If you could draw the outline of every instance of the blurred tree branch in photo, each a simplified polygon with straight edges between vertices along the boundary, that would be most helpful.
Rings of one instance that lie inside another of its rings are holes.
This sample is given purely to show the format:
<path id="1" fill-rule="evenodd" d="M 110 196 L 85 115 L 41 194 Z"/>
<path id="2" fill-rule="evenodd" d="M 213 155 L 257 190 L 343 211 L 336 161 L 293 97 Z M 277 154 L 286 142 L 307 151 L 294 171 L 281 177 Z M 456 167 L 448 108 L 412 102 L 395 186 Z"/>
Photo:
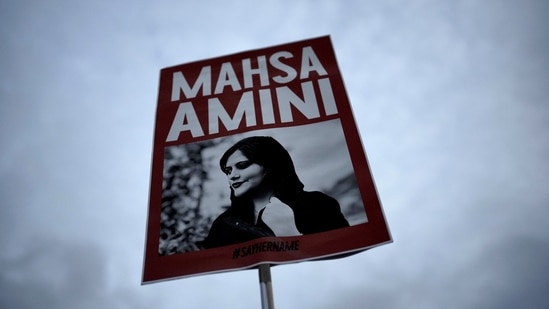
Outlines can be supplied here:
<path id="1" fill-rule="evenodd" d="M 163 191 L 162 195 L 160 239 L 159 250 L 159 255 L 168 255 L 183 252 L 195 251 L 200 249 L 196 243 L 204 239 L 207 235 L 212 218 L 202 216 L 201 211 L 201 203 L 204 192 L 203 184 L 208 178 L 207 164 L 204 162 L 203 151 L 207 148 L 215 145 L 214 140 L 165 148 Z"/>

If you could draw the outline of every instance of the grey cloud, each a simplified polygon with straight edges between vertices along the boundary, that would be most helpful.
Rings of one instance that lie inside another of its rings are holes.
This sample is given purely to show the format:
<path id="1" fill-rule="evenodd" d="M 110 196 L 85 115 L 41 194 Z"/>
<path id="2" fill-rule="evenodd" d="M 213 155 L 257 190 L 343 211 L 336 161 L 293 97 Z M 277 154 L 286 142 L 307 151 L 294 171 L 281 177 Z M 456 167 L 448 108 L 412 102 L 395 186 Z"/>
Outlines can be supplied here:
<path id="1" fill-rule="evenodd" d="M 312 1 L 259 5 L 255 2 L 205 4 L 176 1 L 158 3 L 97 1 L 81 4 L 69 1 L 37 2 L 4 1 L 0 4 L 2 67 L 0 83 L 0 233 L 0 306 L 8 308 L 135 308 L 201 306 L 205 308 L 260 306 L 256 274 L 252 271 L 214 275 L 142 287 L 139 283 L 145 226 L 151 140 L 159 69 L 166 66 L 324 34 L 331 34 L 395 243 L 342 260 L 305 263 L 273 269 L 276 303 L 279 308 L 548 308 L 547 291 L 548 183 L 547 98 L 549 33 L 546 29 L 547 1 L 423 2 L 354 2 Z"/>
<path id="2" fill-rule="evenodd" d="M 511 236 L 502 238 L 491 244 L 487 244 L 482 252 L 472 262 L 469 266 L 470 271 L 464 273 L 469 275 L 456 279 L 469 289 L 467 295 L 471 296 L 469 300 L 470 308 L 486 308 L 491 309 L 502 308 L 549 308 L 549 297 L 547 293 L 549 286 L 549 270 L 547 262 L 549 258 L 549 240 L 536 236 Z"/>
<path id="3" fill-rule="evenodd" d="M 6 308 L 67 308 L 71 307 L 92 308 L 97 308 L 105 303 L 106 277 L 105 258 L 100 249 L 92 244 L 71 244 L 65 243 L 53 237 L 49 238 L 46 234 L 33 236 L 31 244 L 22 240 L 20 252 L 8 257 L 4 256 L 1 261 L 2 272 L 2 304 Z"/>

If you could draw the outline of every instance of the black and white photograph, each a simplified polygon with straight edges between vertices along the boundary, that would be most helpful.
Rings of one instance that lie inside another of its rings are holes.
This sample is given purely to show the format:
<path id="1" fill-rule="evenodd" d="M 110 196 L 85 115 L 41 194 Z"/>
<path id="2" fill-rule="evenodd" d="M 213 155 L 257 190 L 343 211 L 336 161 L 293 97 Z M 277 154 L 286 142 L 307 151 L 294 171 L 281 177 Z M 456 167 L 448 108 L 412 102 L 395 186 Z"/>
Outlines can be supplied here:
<path id="1" fill-rule="evenodd" d="M 327 231 L 367 222 L 366 216 L 339 119 L 302 126 L 255 131 L 188 144 L 166 147 L 165 151 L 159 255 L 168 255 L 229 245 L 264 237 L 298 236 Z"/>

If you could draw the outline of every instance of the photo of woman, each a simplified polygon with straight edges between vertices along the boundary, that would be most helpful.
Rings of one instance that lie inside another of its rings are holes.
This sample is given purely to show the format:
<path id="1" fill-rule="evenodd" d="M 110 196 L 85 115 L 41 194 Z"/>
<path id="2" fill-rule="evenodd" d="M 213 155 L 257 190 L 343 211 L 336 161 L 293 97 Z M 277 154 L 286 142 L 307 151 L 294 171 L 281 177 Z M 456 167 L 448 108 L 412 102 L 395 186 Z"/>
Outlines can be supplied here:
<path id="1" fill-rule="evenodd" d="M 165 255 L 202 250 L 230 245 L 263 237 L 279 237 L 309 235 L 368 222 L 339 119 L 304 126 L 259 130 L 187 144 L 165 147 L 164 169 L 158 255 Z"/>
<path id="2" fill-rule="evenodd" d="M 209 248 L 229 245 L 267 236 L 291 236 L 315 233 L 349 226 L 336 200 L 323 193 L 316 191 L 303 191 L 304 186 L 296 173 L 293 162 L 287 150 L 277 141 L 273 138 L 268 136 L 253 136 L 241 140 L 228 149 L 220 159 L 220 168 L 227 176 L 231 192 L 231 206 L 214 221 L 207 237 L 202 244 L 205 248 Z"/>

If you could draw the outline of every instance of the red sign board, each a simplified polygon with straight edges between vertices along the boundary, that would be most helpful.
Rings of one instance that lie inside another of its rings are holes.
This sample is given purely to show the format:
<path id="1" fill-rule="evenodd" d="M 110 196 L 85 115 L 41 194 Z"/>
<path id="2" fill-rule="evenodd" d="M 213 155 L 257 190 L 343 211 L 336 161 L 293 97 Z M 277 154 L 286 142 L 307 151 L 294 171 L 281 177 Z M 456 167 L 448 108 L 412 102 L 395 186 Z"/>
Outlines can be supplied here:
<path id="1" fill-rule="evenodd" d="M 151 183 L 143 278 L 143 283 L 218 272 L 250 268 L 262 263 L 281 264 L 324 258 L 335 258 L 391 242 L 390 236 L 329 37 L 312 39 L 169 67 L 161 70 L 153 149 Z"/>

